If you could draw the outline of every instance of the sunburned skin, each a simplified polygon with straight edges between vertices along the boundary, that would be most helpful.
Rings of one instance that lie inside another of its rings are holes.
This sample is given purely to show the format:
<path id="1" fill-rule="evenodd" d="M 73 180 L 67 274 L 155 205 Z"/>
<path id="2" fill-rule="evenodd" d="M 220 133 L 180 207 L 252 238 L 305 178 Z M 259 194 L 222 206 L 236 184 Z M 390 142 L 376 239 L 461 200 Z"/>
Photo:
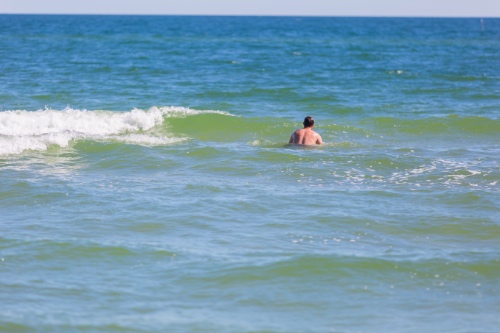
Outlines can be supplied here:
<path id="1" fill-rule="evenodd" d="M 289 142 L 290 143 L 302 145 L 313 145 L 317 144 L 319 145 L 323 143 L 321 136 L 313 130 L 314 126 L 314 119 L 309 116 L 304 119 L 303 124 L 304 128 L 296 130 L 291 136 Z"/>

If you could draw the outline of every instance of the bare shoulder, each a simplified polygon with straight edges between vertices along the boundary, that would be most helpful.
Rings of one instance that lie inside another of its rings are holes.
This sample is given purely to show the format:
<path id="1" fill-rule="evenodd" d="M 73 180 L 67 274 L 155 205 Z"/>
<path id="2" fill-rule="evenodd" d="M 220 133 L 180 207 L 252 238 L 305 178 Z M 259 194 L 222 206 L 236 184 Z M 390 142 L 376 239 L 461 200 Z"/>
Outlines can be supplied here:
<path id="1" fill-rule="evenodd" d="M 315 136 L 317 140 L 316 143 L 318 144 L 322 144 L 323 142 L 321 135 L 319 133 L 315 132 Z"/>

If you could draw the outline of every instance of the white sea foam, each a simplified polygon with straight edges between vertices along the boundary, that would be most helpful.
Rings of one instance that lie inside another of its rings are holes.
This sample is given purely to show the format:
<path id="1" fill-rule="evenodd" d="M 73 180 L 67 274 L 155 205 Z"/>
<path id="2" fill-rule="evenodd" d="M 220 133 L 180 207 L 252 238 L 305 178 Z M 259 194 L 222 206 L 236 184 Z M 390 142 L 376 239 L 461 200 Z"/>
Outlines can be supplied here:
<path id="1" fill-rule="evenodd" d="M 163 116 L 168 117 L 184 117 L 196 115 L 209 113 L 214 114 L 219 114 L 229 116 L 235 116 L 230 113 L 224 111 L 216 110 L 199 110 L 182 107 L 168 106 L 170 107 L 153 107 L 148 110 L 153 112 L 160 112 Z"/>
<path id="2" fill-rule="evenodd" d="M 53 145 L 65 147 L 73 140 L 95 140 L 104 141 L 108 140 L 119 141 L 124 143 L 146 145 L 167 145 L 177 143 L 187 138 L 169 137 L 162 133 L 158 135 L 154 133 L 143 133 L 163 124 L 164 118 L 173 117 L 183 117 L 205 113 L 217 113 L 227 115 L 231 114 L 220 111 L 203 111 L 180 107 L 153 107 L 148 110 L 134 109 L 127 112 L 117 112 L 98 110 L 92 111 L 67 108 L 63 110 L 55 110 L 49 109 L 34 111 L 17 110 L 0 112 L 0 155 L 19 154 L 26 150 L 35 150 L 42 151 Z"/>
<path id="3" fill-rule="evenodd" d="M 129 134 L 122 136 L 114 136 L 110 138 L 118 141 L 130 144 L 135 144 L 149 146 L 168 145 L 177 143 L 182 142 L 187 140 L 187 138 L 177 138 L 175 137 L 171 138 L 163 136 L 163 137 L 156 136 L 144 134 Z"/>

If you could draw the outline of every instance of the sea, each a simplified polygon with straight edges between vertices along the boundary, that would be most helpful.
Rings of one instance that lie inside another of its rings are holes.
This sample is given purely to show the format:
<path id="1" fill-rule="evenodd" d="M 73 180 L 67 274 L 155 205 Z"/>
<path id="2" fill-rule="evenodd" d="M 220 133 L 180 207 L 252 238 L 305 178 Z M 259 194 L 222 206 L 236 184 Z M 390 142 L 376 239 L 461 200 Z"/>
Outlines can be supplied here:
<path id="1" fill-rule="evenodd" d="M 0 332 L 142 332 L 283 333 L 287 332 L 394 333 L 498 333 L 500 329 L 500 18 L 419 18 L 28 15 L 0 15 Z M 291 133 L 300 127 L 305 116 L 312 116 L 325 144 L 305 147 L 288 144 Z"/>

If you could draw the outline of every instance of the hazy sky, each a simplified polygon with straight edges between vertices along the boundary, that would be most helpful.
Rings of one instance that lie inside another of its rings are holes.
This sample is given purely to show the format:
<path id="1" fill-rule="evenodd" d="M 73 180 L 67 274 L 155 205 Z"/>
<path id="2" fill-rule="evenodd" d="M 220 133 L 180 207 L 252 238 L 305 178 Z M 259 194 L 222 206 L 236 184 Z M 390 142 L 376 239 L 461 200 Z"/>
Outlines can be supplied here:
<path id="1" fill-rule="evenodd" d="M 166 15 L 170 14 L 219 15 L 297 15 L 308 16 L 312 15 L 327 16 L 407 16 L 484 17 L 500 17 L 500 0 L 494 0 L 65 0 L 0 0 L 0 13 L 44 13 L 67 14 L 151 14 Z"/>

